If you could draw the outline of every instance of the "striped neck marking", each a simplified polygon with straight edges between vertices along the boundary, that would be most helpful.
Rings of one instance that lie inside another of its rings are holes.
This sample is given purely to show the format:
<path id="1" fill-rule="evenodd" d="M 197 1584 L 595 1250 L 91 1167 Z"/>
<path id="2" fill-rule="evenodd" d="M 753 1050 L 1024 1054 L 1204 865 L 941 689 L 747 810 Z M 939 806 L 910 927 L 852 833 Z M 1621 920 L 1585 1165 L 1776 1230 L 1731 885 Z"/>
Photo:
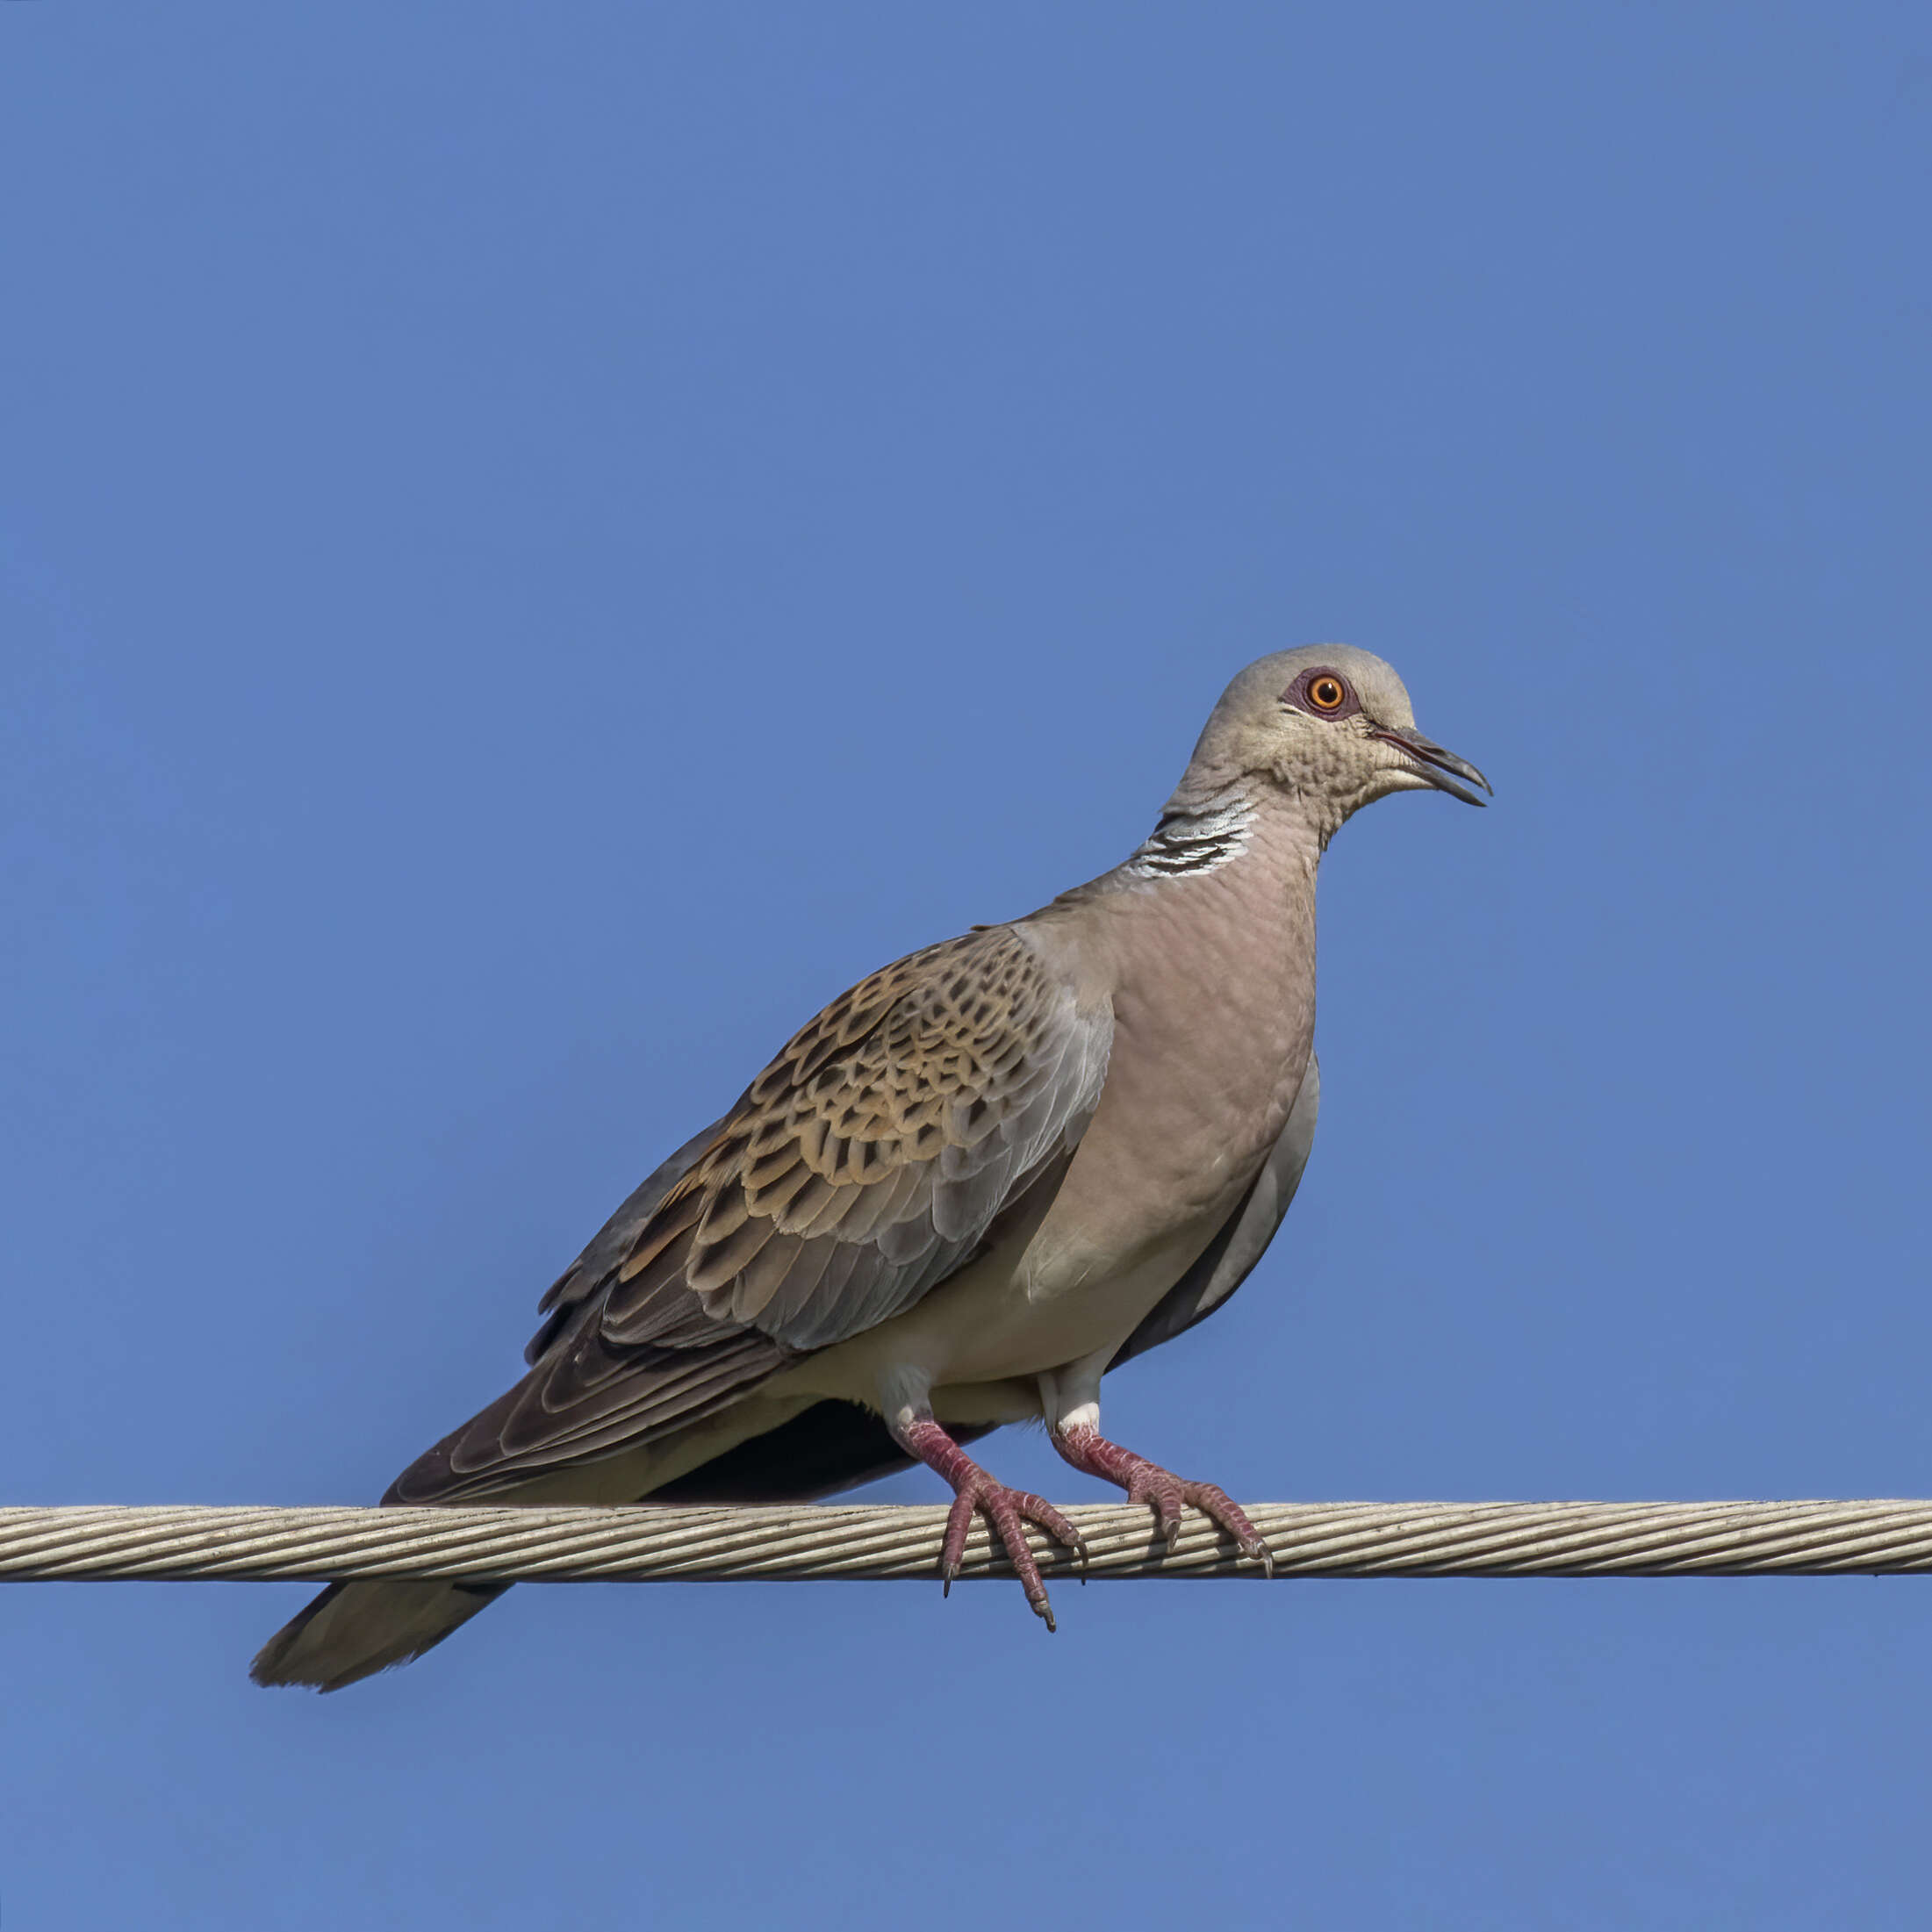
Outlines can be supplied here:
<path id="1" fill-rule="evenodd" d="M 1258 811 L 1253 800 L 1245 788 L 1232 786 L 1190 809 L 1166 811 L 1154 830 L 1131 856 L 1121 869 L 1133 879 L 1150 879 L 1196 875 L 1213 872 L 1246 851 Z"/>

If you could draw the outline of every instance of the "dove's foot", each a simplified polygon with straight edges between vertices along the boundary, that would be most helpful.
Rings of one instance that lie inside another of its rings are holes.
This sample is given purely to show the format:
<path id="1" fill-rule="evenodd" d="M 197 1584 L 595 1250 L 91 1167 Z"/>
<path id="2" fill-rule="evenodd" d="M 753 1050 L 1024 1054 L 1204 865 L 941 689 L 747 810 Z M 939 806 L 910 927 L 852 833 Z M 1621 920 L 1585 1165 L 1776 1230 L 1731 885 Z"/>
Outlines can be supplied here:
<path id="1" fill-rule="evenodd" d="M 893 1431 L 902 1447 L 940 1475 L 956 1491 L 942 1547 L 940 1569 L 946 1594 L 959 1573 L 974 1513 L 983 1513 L 998 1536 L 1023 1585 L 1029 1603 L 1052 1632 L 1056 1627 L 1050 1602 L 1024 1530 L 1030 1521 L 1085 1559 L 1086 1547 L 1077 1530 L 1065 1516 L 1041 1497 L 1005 1487 L 972 1460 L 937 1422 L 929 1418 L 905 1423 Z"/>
<path id="2" fill-rule="evenodd" d="M 1122 1487 L 1131 1501 L 1146 1502 L 1153 1509 L 1159 1531 L 1171 1551 L 1178 1537 L 1183 1505 L 1190 1505 L 1204 1513 L 1231 1536 L 1244 1555 L 1260 1562 L 1268 1577 L 1274 1576 L 1272 1553 L 1244 1512 L 1218 1486 L 1187 1481 L 1105 1438 L 1089 1426 L 1049 1431 L 1055 1448 L 1072 1466 Z"/>

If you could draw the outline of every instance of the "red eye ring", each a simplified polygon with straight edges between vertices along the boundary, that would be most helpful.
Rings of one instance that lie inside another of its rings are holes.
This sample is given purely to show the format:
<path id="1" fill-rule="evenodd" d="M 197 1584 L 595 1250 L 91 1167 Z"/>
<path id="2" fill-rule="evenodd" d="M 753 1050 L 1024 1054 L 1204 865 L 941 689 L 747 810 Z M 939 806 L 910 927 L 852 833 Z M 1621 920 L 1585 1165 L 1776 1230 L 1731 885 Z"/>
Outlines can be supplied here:
<path id="1" fill-rule="evenodd" d="M 1340 679 L 1332 672 L 1322 672 L 1311 679 L 1306 687 L 1306 694 L 1309 703 L 1318 711 L 1332 712 L 1340 708 L 1347 698 L 1347 687 Z"/>

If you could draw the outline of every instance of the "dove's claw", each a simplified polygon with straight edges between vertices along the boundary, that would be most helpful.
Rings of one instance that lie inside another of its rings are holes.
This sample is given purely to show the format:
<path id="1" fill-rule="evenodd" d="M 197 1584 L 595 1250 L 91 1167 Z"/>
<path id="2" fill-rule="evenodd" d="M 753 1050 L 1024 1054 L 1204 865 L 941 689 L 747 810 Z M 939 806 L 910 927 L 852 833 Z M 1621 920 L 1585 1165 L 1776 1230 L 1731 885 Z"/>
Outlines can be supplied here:
<path id="1" fill-rule="evenodd" d="M 1265 1576 L 1271 1579 L 1275 1572 L 1272 1553 L 1245 1512 L 1219 1487 L 1210 1484 L 1189 1483 L 1181 1484 L 1184 1499 L 1213 1520 L 1231 1536 L 1245 1556 L 1260 1562 Z"/>
<path id="2" fill-rule="evenodd" d="M 1007 1488 L 969 1458 L 935 1420 L 912 1420 L 894 1430 L 902 1447 L 940 1474 L 956 1490 L 943 1540 L 939 1567 L 945 1595 L 959 1573 L 973 1516 L 984 1514 L 1020 1579 L 1029 1604 L 1052 1633 L 1057 1627 L 1048 1596 L 1026 1534 L 1025 1525 L 1032 1522 L 1086 1561 L 1086 1544 L 1069 1519 L 1040 1497 Z"/>
<path id="3" fill-rule="evenodd" d="M 1260 1562 L 1267 1576 L 1274 1576 L 1272 1554 L 1244 1512 L 1218 1486 L 1184 1480 L 1121 1446 L 1108 1440 L 1088 1426 L 1050 1430 L 1051 1439 L 1059 1453 L 1073 1466 L 1122 1487 L 1131 1501 L 1147 1503 L 1154 1512 L 1156 1531 L 1171 1554 L 1181 1533 L 1182 1505 L 1190 1505 L 1205 1514 L 1232 1538 L 1244 1556 Z"/>

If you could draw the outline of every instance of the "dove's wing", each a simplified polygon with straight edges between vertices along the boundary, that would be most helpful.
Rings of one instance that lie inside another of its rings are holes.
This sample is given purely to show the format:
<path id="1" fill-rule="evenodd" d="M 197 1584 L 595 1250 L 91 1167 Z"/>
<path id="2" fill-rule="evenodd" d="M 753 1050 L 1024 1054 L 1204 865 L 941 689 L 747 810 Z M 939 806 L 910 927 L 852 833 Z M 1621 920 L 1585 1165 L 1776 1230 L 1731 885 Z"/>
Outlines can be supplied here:
<path id="1" fill-rule="evenodd" d="M 880 970 L 832 1003 L 788 1044 L 713 1131 L 682 1148 L 630 1200 L 545 1297 L 546 1322 L 525 1379 L 405 1472 L 386 1499 L 418 1503 L 493 1488 L 560 1466 L 603 1458 L 718 1412 L 794 1358 L 848 1339 L 906 1310 L 978 1251 L 1001 1215 L 1059 1179 L 1100 1099 L 1113 1031 L 1108 1008 L 1080 1005 L 1073 989 L 1013 926 L 994 926 L 932 947 Z"/>

